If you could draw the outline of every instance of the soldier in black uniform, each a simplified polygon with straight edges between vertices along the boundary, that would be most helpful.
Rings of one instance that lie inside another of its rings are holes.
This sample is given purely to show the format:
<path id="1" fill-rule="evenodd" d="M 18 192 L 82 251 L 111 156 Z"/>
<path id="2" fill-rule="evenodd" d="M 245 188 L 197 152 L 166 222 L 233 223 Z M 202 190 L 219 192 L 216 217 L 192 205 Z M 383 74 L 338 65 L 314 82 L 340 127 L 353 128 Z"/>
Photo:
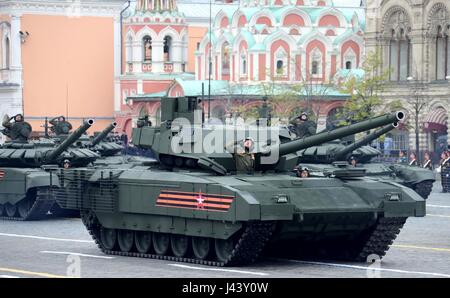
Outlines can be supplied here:
<path id="1" fill-rule="evenodd" d="M 14 142 L 27 143 L 30 135 L 32 131 L 32 127 L 29 123 L 24 121 L 24 118 L 22 114 L 18 114 L 10 118 L 9 116 L 5 115 L 2 125 L 6 128 L 2 132 Z M 10 121 L 14 120 L 14 122 Z"/>
<path id="2" fill-rule="evenodd" d="M 51 131 L 55 133 L 57 136 L 61 135 L 65 135 L 69 134 L 72 127 L 71 123 L 67 121 L 66 120 L 64 116 L 58 116 L 60 117 L 56 117 L 50 120 L 49 123 L 52 124 Z"/>
<path id="3" fill-rule="evenodd" d="M 302 113 L 301 115 L 290 120 L 289 123 L 293 125 L 295 129 L 295 131 L 297 138 L 302 138 L 314 135 L 316 132 L 316 124 L 312 121 L 310 121 L 308 116 L 306 113 Z"/>
<path id="4" fill-rule="evenodd" d="M 409 166 L 419 166 L 419 163 L 418 163 L 416 154 L 413 152 L 411 152 L 409 158 L 410 156 Z"/>
<path id="5" fill-rule="evenodd" d="M 427 152 L 425 152 L 424 157 L 423 165 L 422 167 L 430 170 L 433 171 L 433 164 L 429 153 Z"/>
<path id="6" fill-rule="evenodd" d="M 450 192 L 450 153 L 447 151 L 442 153 L 441 157 L 442 157 L 440 164 L 441 179 L 442 189 L 444 193 L 446 193 Z"/>

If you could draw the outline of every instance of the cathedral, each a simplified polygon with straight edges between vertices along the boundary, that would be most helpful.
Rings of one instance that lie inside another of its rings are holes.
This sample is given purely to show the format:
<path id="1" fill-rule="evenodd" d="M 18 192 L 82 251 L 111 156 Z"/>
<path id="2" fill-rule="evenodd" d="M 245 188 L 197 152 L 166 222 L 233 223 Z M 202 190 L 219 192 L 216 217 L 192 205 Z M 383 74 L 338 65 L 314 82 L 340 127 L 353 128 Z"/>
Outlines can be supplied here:
<path id="1" fill-rule="evenodd" d="M 320 129 L 325 128 L 327 117 L 335 113 L 347 98 L 332 86 L 337 77 L 351 72 L 358 73 L 364 54 L 364 10 L 360 7 L 336 7 L 331 0 L 243 0 L 237 3 L 211 4 L 212 16 L 201 39 L 194 44 L 195 48 L 193 55 L 186 58 L 187 49 L 194 41 L 185 39 L 191 26 L 187 24 L 184 14 L 178 9 L 176 1 L 137 1 L 135 12 L 125 19 L 125 36 L 126 73 L 121 77 L 120 84 L 122 107 L 117 120 L 130 131 L 138 115 L 148 113 L 156 124 L 159 120 L 159 99 L 163 96 L 201 96 L 212 98 L 203 104 L 208 116 L 222 119 L 229 116 L 233 105 L 246 105 L 250 108 L 260 104 L 264 95 L 258 86 L 262 83 L 274 83 L 279 86 L 301 84 L 309 84 L 328 90 L 313 103 Z M 305 102 L 299 100 L 299 107 Z"/>

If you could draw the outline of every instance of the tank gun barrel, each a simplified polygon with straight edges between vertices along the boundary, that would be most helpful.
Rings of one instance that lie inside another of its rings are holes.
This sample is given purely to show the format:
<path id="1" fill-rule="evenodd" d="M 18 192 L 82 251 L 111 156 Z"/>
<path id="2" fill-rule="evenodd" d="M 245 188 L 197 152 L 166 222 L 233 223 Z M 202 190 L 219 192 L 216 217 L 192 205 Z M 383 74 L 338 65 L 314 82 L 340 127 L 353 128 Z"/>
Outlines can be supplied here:
<path id="1" fill-rule="evenodd" d="M 118 125 L 116 124 L 118 123 L 114 122 L 107 127 L 99 134 L 92 140 L 92 146 L 95 146 L 100 143 L 103 139 L 107 137 L 107 135 Z"/>
<path id="2" fill-rule="evenodd" d="M 392 125 L 388 125 L 370 134 L 351 144 L 347 146 L 341 150 L 337 152 L 335 156 L 336 160 L 341 160 L 345 159 L 347 155 L 355 150 L 360 147 L 364 146 L 368 144 L 374 140 L 387 133 L 397 127 L 398 127 L 398 123 L 393 123 Z"/>
<path id="3" fill-rule="evenodd" d="M 343 127 L 337 128 L 331 131 L 324 132 L 311 136 L 289 142 L 281 144 L 279 148 L 279 152 L 280 156 L 292 153 L 304 149 L 337 139 L 341 138 L 382 126 L 395 123 L 404 119 L 405 116 L 403 112 L 399 111 L 399 112 L 392 113 L 366 120 Z"/>
<path id="4" fill-rule="evenodd" d="M 94 124 L 94 120 L 92 119 L 88 119 L 76 130 L 71 134 L 59 145 L 46 156 L 46 162 L 50 162 L 56 160 L 58 156 L 74 143 Z"/>

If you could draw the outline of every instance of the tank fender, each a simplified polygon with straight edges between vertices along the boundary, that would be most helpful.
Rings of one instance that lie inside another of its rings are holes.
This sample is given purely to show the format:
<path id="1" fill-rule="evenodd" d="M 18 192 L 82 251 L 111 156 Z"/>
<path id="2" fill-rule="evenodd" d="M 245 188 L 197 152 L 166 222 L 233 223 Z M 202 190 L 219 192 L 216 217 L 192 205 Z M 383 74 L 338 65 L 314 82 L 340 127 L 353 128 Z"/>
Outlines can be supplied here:
<path id="1" fill-rule="evenodd" d="M 425 169 L 417 167 L 412 167 L 401 165 L 393 165 L 392 167 L 395 172 L 399 177 L 403 179 L 405 183 L 410 184 L 415 184 L 426 181 L 436 181 L 436 178 L 434 172 L 427 169 Z"/>
<path id="2" fill-rule="evenodd" d="M 54 187 L 59 187 L 59 180 L 57 174 L 54 172 L 44 171 L 40 171 L 38 172 L 33 172 L 28 174 L 26 178 L 26 191 L 27 191 L 32 188 L 43 187 L 53 186 Z"/>

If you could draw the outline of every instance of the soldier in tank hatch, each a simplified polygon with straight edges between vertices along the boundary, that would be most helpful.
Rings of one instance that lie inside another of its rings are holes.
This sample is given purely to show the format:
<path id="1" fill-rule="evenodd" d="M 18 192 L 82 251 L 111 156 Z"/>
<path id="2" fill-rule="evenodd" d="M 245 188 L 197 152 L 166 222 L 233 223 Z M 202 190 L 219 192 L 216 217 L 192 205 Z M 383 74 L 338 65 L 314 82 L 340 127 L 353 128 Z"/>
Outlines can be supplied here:
<path id="1" fill-rule="evenodd" d="M 358 162 L 356 158 L 357 157 L 351 156 L 349 160 L 349 162 L 352 167 L 356 167 L 357 166 L 357 162 Z"/>
<path id="2" fill-rule="evenodd" d="M 231 152 L 235 161 L 236 169 L 239 172 L 243 172 L 252 173 L 254 170 L 255 160 L 255 156 L 252 152 L 254 145 L 253 139 L 249 138 L 245 138 L 242 142 L 238 143 L 234 142 L 226 147 L 227 151 Z"/>
<path id="3" fill-rule="evenodd" d="M 291 119 L 289 123 L 293 125 L 295 129 L 295 131 L 297 138 L 302 138 L 314 135 L 316 132 L 316 125 L 314 122 L 309 120 L 309 118 L 307 114 L 303 112 L 300 116 Z"/>
<path id="4" fill-rule="evenodd" d="M 72 126 L 70 122 L 66 121 L 66 119 L 64 116 L 60 116 L 52 119 L 48 122 L 53 126 L 49 129 L 58 136 L 59 135 L 65 135 L 69 134 L 72 129 Z"/>
<path id="5" fill-rule="evenodd" d="M 2 132 L 12 140 L 10 141 L 16 142 L 27 143 L 32 131 L 32 127 L 28 122 L 24 121 L 24 118 L 22 114 L 18 114 L 10 118 L 7 114 L 4 118 L 2 124 L 6 129 Z M 11 121 L 14 120 L 14 122 Z"/>

